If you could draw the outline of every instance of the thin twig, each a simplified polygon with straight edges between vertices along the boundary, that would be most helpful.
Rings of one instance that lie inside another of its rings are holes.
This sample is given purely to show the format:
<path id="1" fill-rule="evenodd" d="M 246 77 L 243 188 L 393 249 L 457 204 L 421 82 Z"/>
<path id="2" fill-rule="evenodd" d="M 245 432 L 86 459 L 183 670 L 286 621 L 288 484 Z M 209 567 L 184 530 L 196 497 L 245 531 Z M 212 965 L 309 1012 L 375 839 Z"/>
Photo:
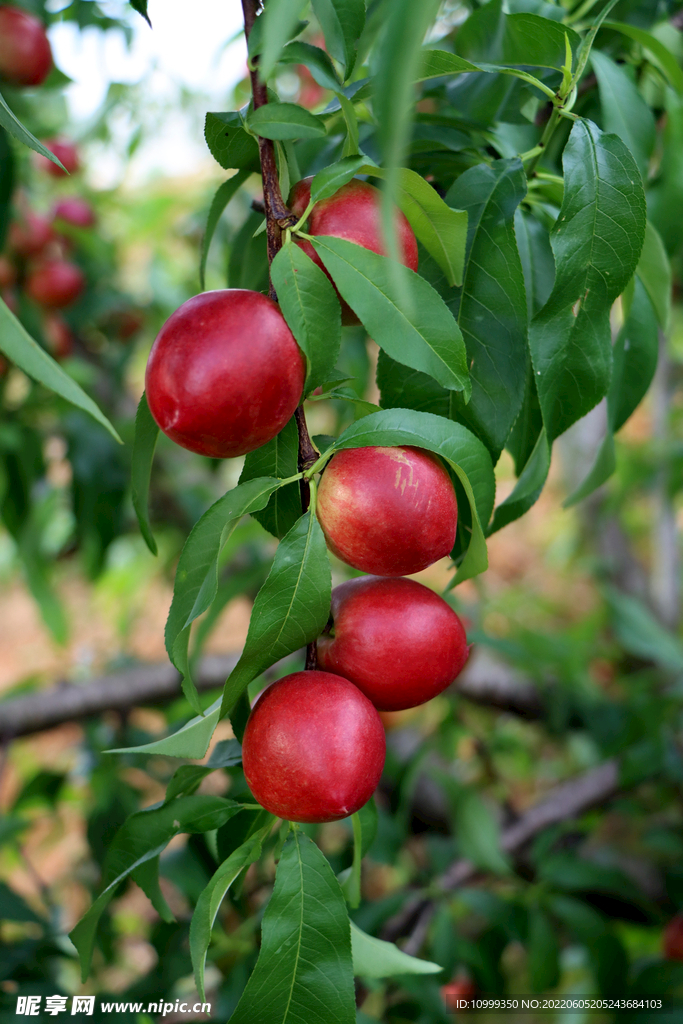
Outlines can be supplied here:
<path id="1" fill-rule="evenodd" d="M 298 218 L 291 213 L 285 204 L 281 193 L 273 140 L 258 138 L 263 187 L 264 205 L 266 220 L 267 246 L 269 267 L 282 245 L 282 228 L 294 226 Z M 308 431 L 303 406 L 299 406 L 295 413 L 298 435 L 298 468 L 300 472 L 310 468 L 318 458 L 318 453 L 313 446 Z M 254 110 L 268 103 L 267 84 L 259 78 L 257 57 L 251 61 L 250 73 Z M 261 0 L 242 0 L 246 39 L 248 44 L 250 34 L 261 6 Z M 317 669 L 317 646 L 315 640 L 307 647 L 306 669 Z M 306 513 L 310 504 L 310 488 L 307 480 L 302 479 L 300 483 L 302 511 Z M 269 276 L 269 296 L 277 302 L 277 293 Z"/>
<path id="2" fill-rule="evenodd" d="M 297 218 L 293 216 L 285 205 L 280 188 L 273 140 L 258 137 L 258 142 L 263 183 L 264 205 L 267 221 L 267 239 L 268 259 L 270 264 L 282 245 L 282 227 L 291 226 L 295 223 Z M 251 62 L 250 74 L 254 111 L 268 103 L 267 86 L 258 76 L 258 59 L 254 58 Z M 261 5 L 259 0 L 242 0 L 246 39 L 248 44 L 249 37 Z M 270 298 L 276 299 L 276 294 L 271 281 L 269 291 Z"/>
<path id="3" fill-rule="evenodd" d="M 605 803 L 617 793 L 619 788 L 619 769 L 616 760 L 610 760 L 583 775 L 555 787 L 546 797 L 504 830 L 501 835 L 501 848 L 510 855 L 518 854 L 532 838 L 548 827 L 577 817 L 596 806 Z M 387 922 L 383 930 L 383 937 L 394 940 L 409 931 L 409 935 L 403 949 L 411 955 L 416 955 L 422 946 L 436 909 L 436 900 L 417 898 L 412 900 L 396 915 Z M 481 872 L 474 864 L 464 859 L 453 863 L 434 883 L 435 889 L 448 893 L 473 880 Z"/>

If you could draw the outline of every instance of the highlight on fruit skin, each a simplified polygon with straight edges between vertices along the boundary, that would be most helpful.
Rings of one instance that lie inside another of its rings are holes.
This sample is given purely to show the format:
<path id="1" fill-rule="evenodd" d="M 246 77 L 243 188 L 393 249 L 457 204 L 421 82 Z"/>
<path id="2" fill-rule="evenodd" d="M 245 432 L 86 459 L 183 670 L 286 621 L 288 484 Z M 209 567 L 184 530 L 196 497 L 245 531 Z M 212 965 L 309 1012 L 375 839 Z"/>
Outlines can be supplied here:
<path id="1" fill-rule="evenodd" d="M 51 47 L 42 20 L 14 5 L 0 4 L 0 79 L 17 86 L 39 86 L 44 82 L 53 66 Z"/>
<path id="2" fill-rule="evenodd" d="M 356 569 L 379 576 L 403 576 L 419 572 L 450 553 L 454 545 L 457 525 L 457 501 L 450 477 L 438 457 L 427 451 L 412 447 L 369 447 L 341 450 L 334 455 L 323 472 L 318 491 L 317 514 L 330 550 L 342 560 Z"/>
<path id="3" fill-rule="evenodd" d="M 327 672 L 311 670 L 291 674 L 277 681 L 259 696 L 247 723 L 242 746 L 245 778 L 256 800 L 267 810 L 281 818 L 297 822 L 318 823 L 340 820 L 356 812 L 370 799 L 379 781 L 384 764 L 386 745 L 384 730 L 377 711 L 359 689 L 346 679 Z"/>
<path id="4" fill-rule="evenodd" d="M 353 579 L 338 586 L 332 592 L 332 633 L 322 636 L 317 643 L 318 661 L 321 668 L 348 678 L 365 693 L 379 711 L 401 711 L 423 704 L 445 690 L 457 677 L 466 663 L 469 652 L 465 630 L 458 616 L 442 597 L 423 585 L 411 579 L 366 576 Z"/>
<path id="5" fill-rule="evenodd" d="M 146 370 L 146 394 L 150 411 L 162 431 L 179 445 L 197 453 L 220 459 L 246 454 L 271 440 L 288 423 L 300 401 L 305 381 L 305 360 L 277 304 L 265 295 L 245 289 L 226 289 L 201 293 L 186 301 L 165 323 L 153 344 Z"/>

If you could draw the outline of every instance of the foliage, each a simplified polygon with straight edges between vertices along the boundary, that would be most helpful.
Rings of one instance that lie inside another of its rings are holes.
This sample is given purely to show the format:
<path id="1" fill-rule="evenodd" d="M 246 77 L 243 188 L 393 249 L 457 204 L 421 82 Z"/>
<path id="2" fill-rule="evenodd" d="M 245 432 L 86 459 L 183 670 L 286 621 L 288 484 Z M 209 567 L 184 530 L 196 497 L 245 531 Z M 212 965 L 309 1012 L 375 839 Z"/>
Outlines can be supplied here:
<path id="1" fill-rule="evenodd" d="M 307 174 L 315 201 L 361 175 L 382 188 L 385 256 L 290 223 L 271 270 L 282 311 L 307 359 L 306 411 L 325 409 L 314 465 L 298 460 L 294 424 L 244 462 L 241 477 L 223 494 L 215 467 L 201 459 L 202 492 L 194 503 L 173 486 L 175 528 L 188 536 L 178 560 L 165 640 L 188 702 L 170 713 L 168 737 L 153 737 L 128 724 L 87 726 L 89 847 L 103 874 L 92 907 L 70 933 L 84 972 L 103 978 L 116 957 L 110 902 L 131 875 L 161 916 L 148 933 L 161 967 L 129 984 L 126 999 L 173 993 L 178 979 L 193 975 L 201 994 L 212 992 L 215 1020 L 444 1022 L 449 1017 L 438 988 L 460 969 L 486 994 L 583 990 L 636 997 L 681 993 L 681 972 L 660 959 L 652 938 L 683 901 L 680 867 L 680 640 L 635 597 L 606 585 L 596 609 L 562 630 L 542 608 L 536 630 L 509 609 L 529 596 L 513 587 L 498 601 L 516 630 L 502 637 L 489 627 L 492 612 L 455 587 L 487 569 L 486 538 L 536 509 L 564 434 L 604 400 L 607 426 L 593 466 L 582 465 L 568 503 L 588 499 L 616 470 L 615 439 L 643 398 L 655 372 L 660 331 L 670 324 L 671 271 L 678 272 L 681 238 L 668 213 L 681 191 L 681 43 L 671 10 L 623 1 L 603 7 L 489 2 L 457 10 L 395 0 L 314 0 L 310 4 L 268 0 L 249 40 L 250 58 L 269 80 L 268 104 L 206 115 L 205 141 L 220 167 L 235 172 L 215 193 L 198 259 L 200 281 L 227 263 L 227 286 L 268 290 L 264 215 L 249 208 L 251 175 L 258 170 L 257 137 L 274 141 L 281 194 Z M 171 759 L 202 759 L 222 718 L 241 739 L 248 703 L 264 680 L 300 666 L 301 648 L 315 640 L 328 621 L 332 572 L 315 512 L 316 476 L 336 450 L 374 445 L 426 447 L 447 462 L 458 495 L 460 520 L 447 590 L 455 606 L 473 615 L 470 639 L 514 665 L 538 686 L 540 712 L 529 722 L 474 708 L 455 690 L 416 717 L 427 742 L 409 728 L 389 733 L 388 765 L 375 803 L 336 827 L 275 825 L 250 798 L 236 745 L 203 766 L 171 766 Z M 125 298 L 108 284 L 115 252 L 74 231 L 75 250 L 91 289 L 69 315 L 80 349 L 69 370 L 96 397 L 127 443 L 123 456 L 108 435 L 35 385 L 1 425 L 6 484 L 1 511 L 44 615 L 58 636 L 65 629 L 39 540 L 42 415 L 47 406 L 73 466 L 74 541 L 90 574 L 101 572 L 108 546 L 133 522 L 124 502 L 128 469 L 141 532 L 153 554 L 169 524 L 167 481 L 185 457 L 160 440 L 142 396 L 135 425 L 124 400 L 127 351 L 111 325 Z M 514 790 L 541 792 L 534 772 L 565 778 L 616 757 L 624 792 L 614 806 L 540 831 L 517 859 L 504 851 L 500 833 Z M 70 958 L 56 922 L 40 917 L 10 889 L 1 889 L 0 914 L 23 926 L 4 944 L 17 992 L 35 992 L 58 983 L 50 963 Z M 193 680 L 203 644 L 225 603 L 242 590 L 255 598 L 244 649 L 221 694 L 200 695 Z M 438 902 L 418 960 L 378 938 L 410 898 L 408 887 Z M 3 840 L 15 844 L 23 801 L 54 802 L 63 780 L 37 776 L 17 798 Z M 419 241 L 418 274 L 396 261 L 393 203 L 404 211 Z M 144 809 L 116 765 L 144 770 L 168 786 L 163 802 Z M 292 65 L 308 69 L 320 92 L 313 112 L 286 97 L 282 79 Z M 439 892 L 433 880 L 460 857 L 487 875 L 487 882 Z M 14 337 L 25 353 L 40 328 L 38 312 L 22 294 Z M 634 492 L 633 476 L 653 483 L 645 457 L 616 476 L 613 503 Z M 271 560 L 251 548 L 247 513 L 280 541 Z M 158 879 L 170 880 L 194 910 L 174 922 Z M 11 109 L 41 135 L 38 105 L 8 94 Z M 379 410 L 374 411 L 365 334 L 378 345 Z M 212 771 L 229 785 L 230 798 L 194 792 Z M 78 2 L 61 14 L 81 21 L 87 8 L 108 28 L 97 6 Z M 510 493 L 495 505 L 496 482 L 513 463 Z M 633 869 L 629 857 L 656 865 L 657 886 Z M 309 239 L 336 288 L 295 242 Z M 375 900 L 361 884 L 361 860 L 378 880 Z M 342 328 L 337 292 L 362 326 Z M 302 481 L 311 487 L 310 509 L 299 504 Z M 52 365 L 47 385 L 65 398 Z M 165 849 L 182 832 L 187 845 Z M 625 849 L 609 832 L 621 826 Z"/>

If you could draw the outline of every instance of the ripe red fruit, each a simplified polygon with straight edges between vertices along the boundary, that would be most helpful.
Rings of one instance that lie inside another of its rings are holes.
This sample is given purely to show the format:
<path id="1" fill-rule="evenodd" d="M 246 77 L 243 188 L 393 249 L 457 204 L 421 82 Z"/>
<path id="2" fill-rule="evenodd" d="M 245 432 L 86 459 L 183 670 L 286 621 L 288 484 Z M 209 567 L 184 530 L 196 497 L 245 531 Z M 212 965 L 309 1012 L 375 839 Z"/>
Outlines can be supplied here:
<path id="1" fill-rule="evenodd" d="M 472 1000 L 476 995 L 476 987 L 472 981 L 466 976 L 460 976 L 449 983 L 442 986 L 440 990 L 444 1002 L 447 1008 L 453 1012 L 463 1008 L 458 1004 L 462 1000 Z"/>
<path id="2" fill-rule="evenodd" d="M 376 187 L 358 179 L 353 179 L 341 188 L 332 196 L 316 203 L 309 217 L 307 232 L 312 235 L 327 235 L 348 240 L 379 254 L 385 254 L 381 224 L 381 193 Z M 396 229 L 403 263 L 413 271 L 417 271 L 418 261 L 417 241 L 409 223 L 401 211 L 396 210 Z M 289 207 L 300 218 L 309 204 L 312 176 L 298 182 L 290 192 Z M 305 240 L 297 240 L 298 246 L 330 277 L 311 243 Z M 342 319 L 345 324 L 354 324 L 360 322 L 350 308 L 342 299 Z"/>
<path id="3" fill-rule="evenodd" d="M 0 290 L 11 287 L 15 283 L 17 276 L 17 272 L 15 267 L 8 257 L 4 256 L 0 256 Z"/>
<path id="4" fill-rule="evenodd" d="M 670 920 L 666 926 L 663 936 L 663 951 L 666 959 L 671 960 L 683 961 L 683 913 L 679 913 Z"/>
<path id="5" fill-rule="evenodd" d="M 241 288 L 205 292 L 188 300 L 166 321 L 152 348 L 146 370 L 146 393 L 150 411 L 163 432 L 178 444 L 200 454 L 222 458 L 246 454 L 272 439 L 291 418 L 301 398 L 305 376 L 305 360 L 276 303 L 262 294 Z"/>
<path id="6" fill-rule="evenodd" d="M 298 100 L 299 104 L 308 109 L 310 109 L 318 105 L 326 95 L 326 90 L 317 83 L 309 70 L 304 64 L 298 67 L 298 74 L 301 84 Z"/>
<path id="7" fill-rule="evenodd" d="M 29 210 L 20 220 L 14 222 L 10 225 L 8 241 L 10 248 L 23 257 L 30 257 L 39 255 L 45 247 L 54 237 L 54 232 L 50 220 Z"/>
<path id="8" fill-rule="evenodd" d="M 367 576 L 351 580 L 335 588 L 332 594 L 333 635 L 321 637 L 318 642 L 318 660 L 321 668 L 349 679 L 382 711 L 404 710 L 428 701 L 452 683 L 464 666 L 468 656 L 467 638 L 459 617 L 439 595 L 413 580 Z"/>
<path id="9" fill-rule="evenodd" d="M 72 332 L 67 324 L 59 314 L 49 313 L 43 321 L 43 334 L 48 345 L 50 351 L 55 358 L 60 361 L 72 354 L 74 345 Z"/>
<path id="10" fill-rule="evenodd" d="M 302 822 L 328 822 L 350 816 L 368 801 L 379 782 L 385 759 L 385 735 L 378 713 L 367 698 L 349 681 L 333 674 L 317 671 L 306 671 L 292 674 L 276 682 L 260 696 L 249 718 L 243 740 L 243 766 L 246 779 L 255 798 L 270 812 L 284 819 Z"/>
<path id="11" fill-rule="evenodd" d="M 0 77 L 14 85 L 27 86 L 36 86 L 41 84 L 49 73 L 52 66 L 52 53 L 43 23 L 36 17 L 16 7 L 2 4 L 0 8 Z"/>
<path id="12" fill-rule="evenodd" d="M 457 522 L 457 505 L 455 493 L 447 472 L 437 457 L 426 451 L 410 447 L 368 447 L 341 451 L 333 456 L 323 473 L 319 487 L 317 513 L 329 547 L 343 561 L 360 570 L 382 576 L 402 576 L 418 572 L 449 553 L 454 545 Z"/>
<path id="13" fill-rule="evenodd" d="M 125 309 L 117 312 L 112 319 L 113 325 L 120 340 L 126 342 L 135 336 L 141 329 L 144 326 L 145 320 L 144 314 L 139 310 L 131 309 Z"/>
<path id="14" fill-rule="evenodd" d="M 69 305 L 79 297 L 85 285 L 85 278 L 79 267 L 72 263 L 59 259 L 52 259 L 43 261 L 35 266 L 28 276 L 26 283 L 26 293 L 37 303 L 48 308 L 61 308 Z"/>
<path id="15" fill-rule="evenodd" d="M 61 162 L 68 173 L 72 174 L 78 170 L 80 165 L 77 148 L 71 141 L 60 139 L 44 139 L 44 144 Z M 46 157 L 37 154 L 36 159 L 37 165 L 44 171 L 55 177 L 64 177 L 66 172 Z"/>
<path id="16" fill-rule="evenodd" d="M 95 214 L 90 204 L 85 200 L 79 197 L 68 197 L 58 201 L 55 205 L 53 212 L 53 219 L 60 220 L 77 227 L 87 228 L 93 226 L 96 221 Z"/>

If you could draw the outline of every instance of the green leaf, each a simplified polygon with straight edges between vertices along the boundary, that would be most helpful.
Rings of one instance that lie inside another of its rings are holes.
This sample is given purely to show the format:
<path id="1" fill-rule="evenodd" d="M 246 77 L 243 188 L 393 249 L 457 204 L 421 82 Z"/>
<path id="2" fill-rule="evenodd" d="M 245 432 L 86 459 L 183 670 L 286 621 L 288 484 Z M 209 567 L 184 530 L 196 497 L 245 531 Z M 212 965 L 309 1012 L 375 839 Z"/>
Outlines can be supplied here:
<path id="1" fill-rule="evenodd" d="M 164 804 L 184 795 L 189 795 L 196 791 L 203 779 L 209 774 L 221 768 L 231 767 L 240 764 L 242 760 L 242 752 L 240 743 L 235 738 L 219 742 L 216 746 L 207 765 L 182 765 L 175 771 L 168 784 L 164 800 Z"/>
<path id="2" fill-rule="evenodd" d="M 420 4 L 412 0 L 396 0 L 386 9 L 382 43 L 376 58 L 373 109 L 378 126 L 378 140 L 384 163 L 390 173 L 386 197 L 391 200 L 396 179 L 391 177 L 391 172 L 403 163 L 414 113 L 413 101 L 416 79 L 421 60 L 421 47 L 426 33 L 436 16 L 439 6 L 438 0 L 421 0 Z"/>
<path id="3" fill-rule="evenodd" d="M 269 78 L 276 64 L 281 58 L 284 44 L 290 39 L 297 26 L 302 11 L 304 7 L 304 0 L 270 0 L 264 6 L 262 14 L 259 18 L 261 33 L 261 44 L 258 65 L 259 76 L 264 82 Z"/>
<path id="4" fill-rule="evenodd" d="M 486 444 L 495 459 L 499 456 L 522 405 L 526 377 L 528 313 L 523 271 L 515 236 L 515 212 L 526 194 L 526 180 L 521 160 L 496 160 L 489 166 L 482 164 L 463 173 L 445 197 L 448 204 L 467 211 L 469 221 L 463 285 L 449 305 L 456 315 L 465 343 L 472 384 L 472 399 L 466 406 L 461 398 L 454 397 L 452 416 L 469 426 Z"/>
<path id="5" fill-rule="evenodd" d="M 341 889 L 326 858 L 309 838 L 298 829 L 289 833 L 282 851 L 272 895 L 264 914 L 259 958 L 231 1020 L 231 1024 L 355 1024 L 356 1019 L 349 920 Z"/>
<path id="6" fill-rule="evenodd" d="M 141 533 L 151 553 L 157 555 L 158 551 L 149 520 L 148 502 L 152 464 L 159 432 L 159 428 L 152 416 L 148 406 L 145 393 L 143 392 L 136 414 L 131 470 L 131 479 L 132 499 Z"/>
<path id="7" fill-rule="evenodd" d="M 306 66 L 314 79 L 321 87 L 335 92 L 341 89 L 342 85 L 331 61 L 326 52 L 318 47 L 301 41 L 296 41 L 288 44 L 284 49 L 279 59 L 281 63 L 292 63 Z"/>
<path id="8" fill-rule="evenodd" d="M 420 412 L 429 412 L 447 419 L 451 418 L 451 392 L 442 387 L 431 377 L 424 373 L 407 368 L 389 357 L 380 349 L 378 359 L 376 380 L 381 394 L 381 406 L 385 409 L 413 409 Z"/>
<path id="9" fill-rule="evenodd" d="M 632 414 L 648 390 L 656 370 L 659 342 L 657 317 L 649 296 L 640 278 L 636 275 L 633 296 L 628 315 L 613 346 L 614 370 L 607 398 L 608 406 L 607 431 L 594 463 L 586 478 L 563 504 L 566 508 L 585 498 L 606 481 L 616 468 L 614 435 Z"/>
<path id="10" fill-rule="evenodd" d="M 354 849 L 352 866 L 342 888 L 346 898 L 352 908 L 358 907 L 361 897 L 361 860 L 367 853 L 377 833 L 378 821 L 378 815 L 376 805 L 372 797 L 363 808 L 351 816 L 354 840 Z"/>
<path id="11" fill-rule="evenodd" d="M 8 132 L 24 145 L 45 157 L 54 163 L 66 173 L 68 173 L 59 159 L 34 136 L 17 118 L 9 107 L 0 93 L 0 125 Z"/>
<path id="12" fill-rule="evenodd" d="M 264 138 L 275 140 L 300 139 L 318 139 L 326 136 L 326 126 L 324 120 L 296 104 L 271 102 L 250 112 L 247 118 L 247 124 L 254 133 Z"/>
<path id="13" fill-rule="evenodd" d="M 473 529 L 469 547 L 456 576 L 453 585 L 484 571 L 488 563 L 482 524 L 487 524 L 492 511 L 495 494 L 495 481 L 490 455 L 481 441 L 462 425 L 433 414 L 403 409 L 381 410 L 364 418 L 349 426 L 325 453 L 331 455 L 338 450 L 369 446 L 390 446 L 409 445 L 429 450 L 440 456 L 451 465 L 465 489 L 472 513 Z"/>
<path id="14" fill-rule="evenodd" d="M 683 73 L 675 57 L 660 40 L 644 29 L 637 26 L 621 22 L 608 20 L 604 22 L 604 27 L 617 31 L 638 42 L 665 74 L 671 85 L 679 95 L 683 95 Z"/>
<path id="15" fill-rule="evenodd" d="M 270 574 L 255 599 L 246 641 L 239 661 L 228 680 L 224 691 L 222 715 L 229 714 L 248 684 L 273 663 L 316 639 L 328 620 L 331 596 L 331 577 L 325 539 L 315 514 L 309 510 L 283 539 L 278 547 Z"/>
<path id="16" fill-rule="evenodd" d="M 545 304 L 552 291 L 555 273 L 554 259 L 548 235 L 547 227 L 526 211 L 518 209 L 515 215 L 515 233 L 523 269 L 529 319 Z"/>
<path id="17" fill-rule="evenodd" d="M 202 1002 L 205 998 L 204 978 L 206 955 L 211 938 L 211 932 L 221 904 L 228 890 L 243 869 L 258 859 L 261 852 L 261 840 L 258 836 L 249 839 L 229 856 L 219 867 L 199 897 L 190 925 L 189 942 L 196 986 Z"/>
<path id="18" fill-rule="evenodd" d="M 351 941 L 352 945 L 354 974 L 366 978 L 382 978 L 412 974 L 422 975 L 439 973 L 443 969 L 437 964 L 411 956 L 403 952 L 395 945 L 366 934 L 351 921 Z"/>
<path id="19" fill-rule="evenodd" d="M 45 924 L 45 919 L 34 912 L 19 895 L 7 886 L 4 882 L 0 882 L 0 920 L 6 921 L 27 922 L 31 922 L 39 924 Z"/>
<path id="20" fill-rule="evenodd" d="M 407 268 L 392 262 L 387 258 L 344 239 L 321 236 L 312 238 L 312 243 L 342 296 L 355 312 L 377 344 L 396 360 L 431 375 L 447 389 L 469 391 L 469 381 L 464 344 L 458 327 L 440 296 L 424 279 Z M 393 285 L 396 280 L 401 281 L 401 290 L 398 294 Z"/>
<path id="21" fill-rule="evenodd" d="M 367 855 L 376 837 L 378 828 L 378 810 L 373 796 L 357 813 L 360 828 L 360 854 L 361 858 Z"/>
<path id="22" fill-rule="evenodd" d="M 683 97 L 667 89 L 664 98 L 666 116 L 662 137 L 662 158 L 659 166 L 657 179 L 648 186 L 648 216 L 658 231 L 669 254 L 674 255 L 680 250 L 683 240 L 677 219 L 671 217 L 671 210 L 679 209 L 683 204 Z"/>
<path id="23" fill-rule="evenodd" d="M 644 242 L 636 272 L 647 292 L 654 308 L 659 323 L 663 331 L 668 331 L 671 312 L 672 274 L 670 263 L 662 239 L 654 226 L 648 220 L 646 227 Z"/>
<path id="24" fill-rule="evenodd" d="M 345 79 L 349 78 L 355 65 L 356 57 L 356 46 L 365 24 L 365 0 L 312 0 L 313 11 L 322 28 L 327 52 L 345 68 Z"/>
<path id="25" fill-rule="evenodd" d="M 205 139 L 211 153 L 223 169 L 247 169 L 255 172 L 260 166 L 258 145 L 256 139 L 245 131 L 240 112 L 210 112 L 206 114 L 205 129 Z"/>
<path id="26" fill-rule="evenodd" d="M 313 178 L 311 185 L 310 196 L 311 202 L 316 202 L 331 196 L 358 174 L 363 173 L 375 173 L 376 169 L 374 164 L 364 155 L 345 156 L 345 158 L 330 165 L 317 173 Z"/>
<path id="27" fill-rule="evenodd" d="M 18 547 L 28 586 L 39 607 L 43 621 L 58 644 L 65 645 L 68 639 L 68 626 L 64 606 L 51 582 L 49 566 L 40 549 L 38 527 L 32 515 L 18 537 Z"/>
<path id="28" fill-rule="evenodd" d="M 613 627 L 618 640 L 628 652 L 671 671 L 679 673 L 683 670 L 683 646 L 678 638 L 658 622 L 643 602 L 609 587 L 605 589 L 605 596 L 611 612 Z"/>
<path id="29" fill-rule="evenodd" d="M 333 287 L 326 275 L 299 246 L 290 241 L 281 248 L 271 264 L 271 277 L 284 316 L 296 340 L 306 357 L 307 365 L 305 393 L 309 393 L 325 381 L 336 364 L 341 344 L 341 308 Z"/>
<path id="30" fill-rule="evenodd" d="M 337 97 L 343 114 L 346 127 L 346 137 L 343 144 L 342 153 L 343 158 L 353 157 L 359 153 L 359 144 L 360 140 L 358 119 L 353 102 L 342 92 L 338 92 Z"/>
<path id="31" fill-rule="evenodd" d="M 151 29 L 152 25 L 148 15 L 147 8 L 148 5 L 147 0 L 129 0 L 130 3 L 134 10 L 142 16 L 148 24 Z"/>
<path id="32" fill-rule="evenodd" d="M 240 810 L 240 804 L 220 797 L 205 795 L 194 795 L 180 798 L 171 803 L 137 812 L 130 816 L 116 834 L 108 850 L 103 873 L 103 890 L 88 911 L 71 932 L 70 937 L 79 954 L 83 981 L 87 978 L 90 969 L 97 925 L 102 913 L 115 894 L 120 883 L 144 863 L 158 856 L 174 836 L 181 833 L 199 833 L 217 828 Z"/>
<path id="33" fill-rule="evenodd" d="M 75 406 L 82 409 L 103 425 L 118 442 L 122 443 L 118 433 L 96 404 L 79 386 L 48 354 L 28 333 L 4 302 L 0 298 L 0 351 L 23 372 Z"/>
<path id="34" fill-rule="evenodd" d="M 560 980 L 559 948 L 556 929 L 547 914 L 537 906 L 529 912 L 528 951 L 529 958 L 528 965 L 531 990 L 536 993 L 548 992 L 554 989 Z"/>
<path id="35" fill-rule="evenodd" d="M 550 468 L 551 456 L 551 448 L 548 443 L 546 433 L 542 430 L 512 492 L 496 509 L 488 534 L 492 534 L 525 514 L 538 499 L 545 483 Z"/>
<path id="36" fill-rule="evenodd" d="M 350 388 L 343 388 L 341 387 L 332 389 L 319 396 L 311 396 L 310 401 L 333 400 L 342 400 L 352 402 L 355 406 L 355 420 L 375 412 L 380 411 L 378 406 L 359 397 L 357 393 Z"/>
<path id="37" fill-rule="evenodd" d="M 5 814 L 0 819 L 0 847 L 14 840 L 16 836 L 26 829 L 30 823 L 27 819 L 22 819 Z"/>
<path id="38" fill-rule="evenodd" d="M 591 943 L 605 930 L 605 922 L 601 914 L 583 901 L 575 898 L 562 895 L 550 895 L 548 902 L 549 908 L 552 912 L 578 941 L 583 945 Z"/>
<path id="39" fill-rule="evenodd" d="M 649 162 L 655 145 L 656 131 L 654 115 L 641 95 L 635 83 L 622 66 L 615 63 L 604 53 L 594 49 L 591 55 L 591 61 L 598 83 L 604 129 L 619 136 L 636 160 L 642 177 L 646 179 Z"/>
<path id="40" fill-rule="evenodd" d="M 657 365 L 659 342 L 657 319 L 654 306 L 639 275 L 635 282 L 633 298 L 628 315 L 617 337 L 614 347 L 614 371 L 608 399 L 609 422 L 612 430 L 616 433 L 636 409 L 651 384 Z"/>
<path id="41" fill-rule="evenodd" d="M 209 250 L 215 229 L 225 208 L 241 186 L 249 177 L 252 172 L 248 169 L 243 169 L 222 184 L 218 189 L 212 201 L 207 220 L 207 224 L 202 241 L 199 271 L 200 285 L 202 292 L 205 288 L 205 270 Z"/>
<path id="42" fill-rule="evenodd" d="M 501 2 L 494 2 L 490 9 L 480 8 L 464 23 L 458 35 L 458 52 L 471 60 L 495 60 L 504 64 L 545 67 L 560 69 L 565 62 L 567 42 L 574 53 L 581 45 L 581 37 L 571 28 L 534 13 L 504 14 Z"/>
<path id="43" fill-rule="evenodd" d="M 562 504 L 564 508 L 573 506 L 588 496 L 609 479 L 616 467 L 616 458 L 613 432 L 608 429 L 599 448 L 592 467 L 585 479 Z"/>
<path id="44" fill-rule="evenodd" d="M 550 98 L 553 94 L 552 89 L 530 73 L 516 68 L 511 68 L 499 63 L 483 62 L 472 62 L 447 51 L 435 50 L 423 51 L 422 59 L 418 72 L 418 80 L 422 80 L 450 75 L 479 72 L 489 74 L 499 74 L 519 79 L 536 88 Z"/>
<path id="45" fill-rule="evenodd" d="M 466 210 L 451 209 L 430 184 L 414 171 L 403 167 L 400 172 L 399 185 L 396 195 L 398 205 L 408 220 L 416 236 L 445 274 L 447 282 L 452 285 L 462 285 L 468 219 Z"/>
<path id="46" fill-rule="evenodd" d="M 130 753 L 157 754 L 172 757 L 195 759 L 200 759 L 204 757 L 220 717 L 221 698 L 218 698 L 204 713 L 193 718 L 177 731 L 166 737 L 146 744 L 122 748 L 113 748 L 105 753 Z"/>
<path id="47" fill-rule="evenodd" d="M 506 858 L 501 851 L 499 829 L 488 807 L 474 789 L 466 788 L 458 797 L 456 807 L 456 832 L 458 843 L 463 855 L 479 868 L 501 875 L 509 874 L 510 868 Z"/>
<path id="48" fill-rule="evenodd" d="M 609 316 L 612 303 L 625 288 L 638 263 L 645 233 L 645 199 L 638 169 L 629 151 L 615 135 L 604 135 L 592 122 L 576 121 L 564 151 L 565 188 L 563 205 L 551 237 L 557 267 L 555 284 L 549 300 L 530 325 L 530 345 L 543 418 L 549 443 L 585 414 L 606 394 L 611 377 L 612 349 Z"/>
<path id="49" fill-rule="evenodd" d="M 188 657 L 189 634 L 192 622 L 210 606 L 216 594 L 218 583 L 218 560 L 221 549 L 243 515 L 264 508 L 270 497 L 282 484 L 281 480 L 270 478 L 259 478 L 240 484 L 212 505 L 194 526 L 182 550 L 176 573 L 173 598 L 165 627 L 165 643 L 169 658 L 183 676 L 183 692 L 196 712 L 201 714 L 201 708 L 191 675 Z"/>
<path id="50" fill-rule="evenodd" d="M 247 454 L 239 482 L 242 483 L 260 477 L 275 477 L 286 478 L 296 475 L 298 463 L 298 432 L 295 418 L 293 417 L 278 434 L 269 442 L 254 451 Z M 265 508 L 260 511 L 254 511 L 250 514 L 269 532 L 280 540 L 295 524 L 301 516 L 301 495 L 299 482 L 295 481 L 280 488 L 272 494 Z"/>
<path id="51" fill-rule="evenodd" d="M 12 208 L 11 204 L 15 181 L 15 166 L 16 162 L 13 148 L 10 143 L 8 133 L 0 126 L 0 248 L 4 248 L 6 236 L 12 214 Z"/>
<path id="52" fill-rule="evenodd" d="M 161 890 L 159 882 L 159 873 L 160 859 L 158 855 L 142 862 L 131 872 L 131 876 L 135 882 L 143 891 L 163 921 L 167 923 L 174 923 L 176 919 L 167 902 Z"/>
<path id="53" fill-rule="evenodd" d="M 451 208 L 422 176 L 407 167 L 398 170 L 398 177 L 395 194 L 396 202 L 408 220 L 418 240 L 430 254 L 443 272 L 449 285 L 462 285 L 467 235 L 467 213 L 463 210 Z M 386 179 L 386 170 L 367 164 L 356 173 L 365 173 Z M 341 161 L 336 167 L 340 168 L 345 161 Z"/>

